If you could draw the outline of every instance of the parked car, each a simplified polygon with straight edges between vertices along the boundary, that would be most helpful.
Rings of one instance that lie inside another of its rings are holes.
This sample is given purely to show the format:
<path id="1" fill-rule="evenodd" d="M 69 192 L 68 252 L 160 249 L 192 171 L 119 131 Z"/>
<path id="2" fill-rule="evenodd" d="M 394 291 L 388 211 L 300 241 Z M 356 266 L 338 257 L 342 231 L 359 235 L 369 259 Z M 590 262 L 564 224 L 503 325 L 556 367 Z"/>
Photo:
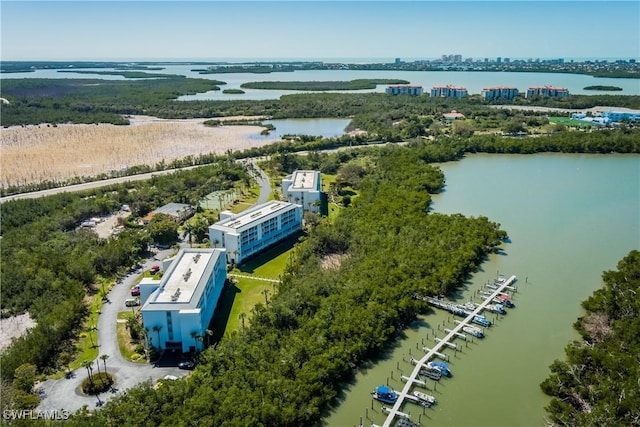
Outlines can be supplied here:
<path id="1" fill-rule="evenodd" d="M 133 307 L 141 305 L 140 304 L 139 298 L 130 298 L 125 300 L 125 306 L 129 307 Z"/>
<path id="2" fill-rule="evenodd" d="M 178 366 L 179 369 L 192 370 L 195 368 L 196 363 L 193 361 L 185 361 L 179 363 Z"/>
<path id="3" fill-rule="evenodd" d="M 138 297 L 136 296 L 140 296 L 140 289 L 139 285 L 137 285 L 131 289 L 131 296 Z"/>
<path id="4" fill-rule="evenodd" d="M 152 274 L 156 274 L 160 269 L 159 265 L 153 265 L 150 269 L 150 273 Z"/>

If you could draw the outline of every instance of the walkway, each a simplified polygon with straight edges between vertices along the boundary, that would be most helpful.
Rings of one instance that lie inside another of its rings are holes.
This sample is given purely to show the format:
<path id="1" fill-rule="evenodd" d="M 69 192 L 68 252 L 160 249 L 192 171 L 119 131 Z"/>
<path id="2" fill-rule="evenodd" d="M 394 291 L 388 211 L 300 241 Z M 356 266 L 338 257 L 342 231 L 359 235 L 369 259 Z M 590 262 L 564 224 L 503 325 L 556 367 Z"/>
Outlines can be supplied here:
<path id="1" fill-rule="evenodd" d="M 245 275 L 232 273 L 228 273 L 227 276 L 234 277 L 250 279 L 264 281 L 275 283 L 279 283 L 280 281 L 281 280 L 254 276 Z"/>
<path id="2" fill-rule="evenodd" d="M 421 359 L 417 363 L 411 375 L 400 393 L 398 398 L 392 409 L 389 409 L 389 413 L 382 427 L 390 427 L 396 416 L 402 416 L 406 417 L 407 415 L 400 412 L 400 408 L 403 404 L 415 382 L 423 365 L 427 363 L 430 359 L 434 357 L 443 346 L 447 345 L 459 335 L 463 327 L 471 323 L 471 320 L 483 310 L 488 304 L 508 287 L 516 280 L 516 276 L 512 276 L 501 284 L 472 312 L 442 339 Z"/>

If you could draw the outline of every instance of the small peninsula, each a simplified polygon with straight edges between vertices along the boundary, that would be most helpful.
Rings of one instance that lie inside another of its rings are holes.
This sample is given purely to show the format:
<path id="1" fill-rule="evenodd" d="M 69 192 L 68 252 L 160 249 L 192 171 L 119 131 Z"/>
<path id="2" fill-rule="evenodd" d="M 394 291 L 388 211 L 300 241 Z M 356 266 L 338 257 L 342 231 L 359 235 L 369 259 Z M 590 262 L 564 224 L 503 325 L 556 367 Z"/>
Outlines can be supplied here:
<path id="1" fill-rule="evenodd" d="M 241 85 L 242 88 L 279 90 L 296 90 L 319 91 L 344 90 L 354 90 L 375 89 L 376 85 L 405 84 L 409 84 L 409 81 L 398 79 L 358 79 L 349 81 L 272 81 L 248 82 Z"/>

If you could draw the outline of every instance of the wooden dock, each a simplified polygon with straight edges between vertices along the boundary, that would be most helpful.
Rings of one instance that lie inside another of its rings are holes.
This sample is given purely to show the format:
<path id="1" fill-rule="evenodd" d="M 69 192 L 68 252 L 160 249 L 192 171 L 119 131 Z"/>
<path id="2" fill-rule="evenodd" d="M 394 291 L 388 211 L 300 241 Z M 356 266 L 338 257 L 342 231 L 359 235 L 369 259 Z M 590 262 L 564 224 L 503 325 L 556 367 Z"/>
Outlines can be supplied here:
<path id="1" fill-rule="evenodd" d="M 407 378 L 404 386 L 392 408 L 384 407 L 383 411 L 388 413 L 387 417 L 382 427 L 390 427 L 396 417 L 409 418 L 407 414 L 399 411 L 405 401 L 409 399 L 410 391 L 417 379 L 421 368 L 436 355 L 441 348 L 446 345 L 456 345 L 450 342 L 459 336 L 463 327 L 469 325 L 475 316 L 480 314 L 486 306 L 505 289 L 510 289 L 512 284 L 516 279 L 515 275 L 498 285 L 494 291 L 480 304 L 452 329 L 448 333 L 444 338 L 438 340 L 433 348 L 428 351 L 416 364 L 412 372 L 411 376 Z M 448 309 L 444 307 L 441 308 Z"/>

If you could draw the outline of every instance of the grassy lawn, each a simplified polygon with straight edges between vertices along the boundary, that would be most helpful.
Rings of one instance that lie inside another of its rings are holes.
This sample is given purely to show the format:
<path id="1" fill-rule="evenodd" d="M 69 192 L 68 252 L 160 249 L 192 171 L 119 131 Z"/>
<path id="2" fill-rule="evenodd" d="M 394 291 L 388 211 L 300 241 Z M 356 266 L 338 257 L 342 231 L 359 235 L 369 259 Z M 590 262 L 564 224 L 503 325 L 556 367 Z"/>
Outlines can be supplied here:
<path id="1" fill-rule="evenodd" d="M 126 326 L 126 322 L 133 314 L 129 311 L 123 311 L 118 313 L 117 334 L 118 344 L 121 354 L 126 360 L 141 363 L 147 363 L 142 354 L 140 355 L 135 351 L 136 343 L 131 338 L 130 334 Z M 139 357 L 131 359 L 133 355 L 143 356 Z"/>
<path id="2" fill-rule="evenodd" d="M 245 319 L 244 321 L 246 326 L 250 325 L 251 311 L 254 306 L 259 303 L 265 304 L 265 290 L 269 299 L 274 293 L 274 283 L 258 280 L 242 278 L 233 278 L 238 281 L 234 286 L 236 294 L 236 298 L 231 308 L 225 329 L 224 334 L 227 334 L 233 331 L 242 329 L 242 322 L 240 318 L 241 313 L 245 313 Z"/>
<path id="3" fill-rule="evenodd" d="M 243 278 L 232 278 L 236 283 L 226 287 L 217 306 L 212 323 L 209 327 L 213 332 L 213 342 L 220 340 L 224 336 L 241 329 L 242 325 L 240 317 L 241 312 L 245 314 L 245 325 L 249 325 L 251 314 L 251 309 L 258 303 L 265 303 L 265 298 L 264 291 L 268 291 L 267 298 L 273 294 L 273 283 L 259 280 Z"/>
<path id="4" fill-rule="evenodd" d="M 242 277 L 232 277 L 233 274 L 275 279 L 282 274 L 287 263 L 294 244 L 299 240 L 297 235 L 284 241 L 262 254 L 250 260 L 245 264 L 230 271 L 230 278 L 236 282 L 225 289 L 218 304 L 212 324 L 209 329 L 214 331 L 213 341 L 218 340 L 225 335 L 242 328 L 241 312 L 245 315 L 245 326 L 249 326 L 252 308 L 259 303 L 265 304 L 265 290 L 267 294 L 267 298 L 271 298 L 275 291 L 275 283 L 262 280 Z"/>
<path id="5" fill-rule="evenodd" d="M 230 273 L 233 273 L 273 279 L 278 279 L 279 275 L 283 272 L 289 258 L 289 255 L 293 249 L 294 244 L 298 242 L 299 235 L 295 235 L 279 243 L 279 244 L 259 255 L 246 261 L 243 265 L 235 267 Z"/>
<path id="6" fill-rule="evenodd" d="M 583 127 L 590 127 L 595 126 L 598 124 L 591 123 L 564 117 L 549 117 L 549 122 L 551 123 L 562 124 L 566 126 Z"/>
<path id="7" fill-rule="evenodd" d="M 97 339 L 97 331 L 90 328 L 97 327 L 99 314 L 103 303 L 100 292 L 92 297 L 89 303 L 89 314 L 83 326 L 83 330 L 80 334 L 79 339 L 76 345 L 76 357 L 70 364 L 71 370 L 76 369 L 81 367 L 82 362 L 95 359 L 99 354 L 99 349 Z M 65 375 L 63 371 L 61 375 Z"/>

